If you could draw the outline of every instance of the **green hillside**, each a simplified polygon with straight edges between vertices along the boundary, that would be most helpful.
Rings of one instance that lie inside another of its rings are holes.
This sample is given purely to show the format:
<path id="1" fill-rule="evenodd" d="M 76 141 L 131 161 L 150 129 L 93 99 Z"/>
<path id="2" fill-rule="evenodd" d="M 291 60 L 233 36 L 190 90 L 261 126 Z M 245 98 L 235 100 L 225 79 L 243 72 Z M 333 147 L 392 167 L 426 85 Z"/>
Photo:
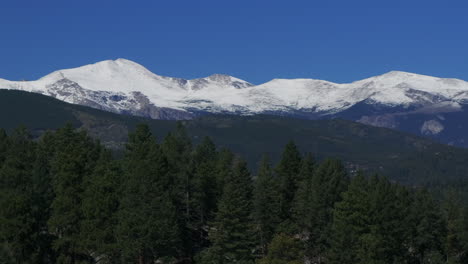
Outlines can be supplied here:
<path id="1" fill-rule="evenodd" d="M 240 117 L 236 116 L 205 116 L 197 119 L 183 122 L 195 143 L 207 136 L 211 137 L 218 146 L 230 148 L 248 160 L 251 168 L 255 167 L 262 154 L 268 153 L 273 161 L 277 161 L 284 145 L 290 140 L 294 140 L 303 152 L 312 152 L 317 158 L 334 157 L 342 159 L 350 170 L 360 169 L 379 172 L 395 180 L 405 183 L 420 184 L 434 182 L 451 182 L 455 180 L 463 180 L 468 178 L 468 150 L 456 148 L 440 144 L 427 139 L 383 128 L 378 128 L 343 120 L 324 120 L 316 121 L 267 116 Z M 65 103 L 49 97 L 31 93 L 16 91 L 0 90 L 0 126 L 10 131 L 20 125 L 26 126 L 37 136 L 47 129 L 55 129 L 70 121 L 74 126 L 87 129 L 91 135 L 100 139 L 106 146 L 119 150 L 125 143 L 128 131 L 133 129 L 138 123 L 147 122 L 159 141 L 176 126 L 176 121 L 153 120 L 110 113 L 90 108 Z"/>

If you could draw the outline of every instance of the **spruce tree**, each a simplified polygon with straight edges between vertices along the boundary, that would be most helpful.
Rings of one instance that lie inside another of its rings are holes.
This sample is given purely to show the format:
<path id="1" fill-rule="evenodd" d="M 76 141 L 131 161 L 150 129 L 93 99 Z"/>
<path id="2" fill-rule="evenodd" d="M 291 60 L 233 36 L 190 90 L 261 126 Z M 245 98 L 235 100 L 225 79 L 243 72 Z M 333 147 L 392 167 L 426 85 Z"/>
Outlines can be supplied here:
<path id="1" fill-rule="evenodd" d="M 316 170 L 312 179 L 312 202 L 310 205 L 314 211 L 314 216 L 311 221 L 312 223 L 310 233 L 310 238 L 307 246 L 309 257 L 316 259 L 318 263 L 322 263 L 325 257 L 325 254 L 329 247 L 331 228 L 333 220 L 333 208 L 335 204 L 341 200 L 341 196 L 348 186 L 348 177 L 346 173 L 346 170 L 340 161 L 332 159 L 326 159 Z"/>
<path id="2" fill-rule="evenodd" d="M 216 182 L 217 186 L 216 191 L 218 199 L 220 199 L 222 195 L 224 188 L 225 183 L 227 179 L 231 177 L 232 171 L 233 170 L 234 154 L 229 150 L 225 148 L 224 148 L 219 151 L 218 156 L 216 162 L 216 178 L 217 176 Z"/>
<path id="3" fill-rule="evenodd" d="M 310 251 L 309 246 L 312 242 L 311 235 L 313 229 L 316 225 L 317 202 L 314 188 L 313 188 L 315 165 L 312 155 L 308 154 L 303 158 L 300 173 L 301 182 L 295 195 L 293 210 L 293 219 L 297 229 L 296 232 L 301 236 L 301 240 L 305 242 L 306 254 Z"/>
<path id="4" fill-rule="evenodd" d="M 468 221 L 466 213 L 467 208 L 458 192 L 453 189 L 449 189 L 445 194 L 443 206 L 447 225 L 447 235 L 445 241 L 445 245 L 448 263 L 459 264 L 468 262 Z"/>
<path id="5" fill-rule="evenodd" d="M 300 181 L 299 174 L 301 166 L 301 155 L 293 141 L 291 141 L 286 145 L 282 155 L 281 160 L 277 166 L 275 171 L 278 177 L 279 182 L 280 200 L 280 207 L 281 211 L 280 215 L 284 221 L 290 218 L 291 214 L 291 208 L 294 197 L 298 186 Z"/>
<path id="6" fill-rule="evenodd" d="M 268 157 L 264 156 L 260 163 L 255 183 L 253 200 L 254 210 L 253 214 L 255 222 L 255 231 L 258 236 L 260 253 L 264 257 L 267 251 L 267 247 L 272 238 L 275 233 L 275 229 L 280 222 L 279 213 L 280 212 L 278 190 L 278 183 L 271 168 Z"/>
<path id="7" fill-rule="evenodd" d="M 116 232 L 118 243 L 124 258 L 124 262 L 150 263 L 165 258 L 174 258 L 180 254 L 180 237 L 177 210 L 171 195 L 172 191 L 173 180 L 169 175 L 169 166 L 165 156 L 146 125 L 139 125 L 134 133 L 130 133 L 123 166 L 125 172 L 122 184 L 122 190 L 118 214 L 118 224 Z"/>
<path id="8" fill-rule="evenodd" d="M 41 253 L 39 257 L 43 263 L 55 263 L 56 253 L 52 246 L 55 239 L 55 237 L 50 231 L 48 227 L 48 221 L 51 215 L 51 206 L 55 196 L 52 183 L 51 166 L 51 162 L 54 158 L 57 147 L 55 143 L 55 133 L 48 131 L 42 135 L 38 142 L 36 149 L 36 158 L 33 167 L 32 184 L 33 182 L 33 194 L 34 206 L 32 211 L 36 220 L 35 227 L 39 236 L 39 240 L 38 244 Z"/>
<path id="9" fill-rule="evenodd" d="M 23 128 L 18 128 L 13 134 L 9 140 L 9 148 L 6 153 L 4 162 L 0 170 L 0 243 L 3 249 L 8 253 L 3 257 L 6 261 L 10 261 L 16 263 L 36 263 L 41 261 L 37 255 L 39 254 L 37 246 L 39 234 L 34 226 L 36 221 L 33 212 L 34 200 L 33 202 L 32 167 L 35 159 L 34 144 L 30 139 L 28 132 Z"/>
<path id="10" fill-rule="evenodd" d="M 298 239 L 292 237 L 284 234 L 278 234 L 272 240 L 268 247 L 268 254 L 263 258 L 258 261 L 259 264 L 299 264 L 304 263 L 302 256 L 303 255 L 301 243 Z"/>
<path id="11" fill-rule="evenodd" d="M 360 173 L 351 180 L 347 191 L 343 193 L 343 199 L 335 205 L 331 237 L 331 247 L 328 256 L 330 263 L 334 263 L 338 264 L 345 263 L 361 263 L 359 252 L 361 245 L 362 235 L 368 233 L 370 224 L 369 207 L 370 209 L 369 198 L 369 184 L 365 177 Z"/>
<path id="12" fill-rule="evenodd" d="M 401 250 L 400 245 L 405 242 L 400 231 L 401 225 L 404 221 L 405 217 L 398 207 L 398 198 L 395 187 L 384 177 L 373 176 L 369 182 L 369 224 L 367 233 L 363 234 L 361 238 L 361 244 L 359 252 L 359 258 L 361 262 L 376 263 L 391 263 L 401 261 L 401 257 L 405 252 Z"/>
<path id="13" fill-rule="evenodd" d="M 170 132 L 164 139 L 161 145 L 161 149 L 164 155 L 167 159 L 168 167 L 168 177 L 173 180 L 173 186 L 170 190 L 170 195 L 176 207 L 178 219 L 178 228 L 181 233 L 181 237 L 184 242 L 185 254 L 191 257 L 193 253 L 193 248 L 198 247 L 194 244 L 198 239 L 193 238 L 194 234 L 195 225 L 191 219 L 194 212 L 192 207 L 193 171 L 193 165 L 191 160 L 192 150 L 192 144 L 185 128 L 181 122 L 177 122 L 175 130 Z"/>
<path id="14" fill-rule="evenodd" d="M 0 169 L 6 157 L 8 148 L 8 137 L 5 130 L 1 128 L 0 129 Z"/>
<path id="15" fill-rule="evenodd" d="M 413 203 L 411 209 L 412 228 L 413 228 L 411 240 L 409 247 L 412 248 L 414 258 L 420 263 L 437 259 L 438 259 L 441 251 L 443 255 L 444 242 L 443 241 L 446 234 L 445 225 L 441 210 L 431 195 L 427 190 L 418 190 L 415 194 Z"/>
<path id="16" fill-rule="evenodd" d="M 51 162 L 52 185 L 55 197 L 51 205 L 51 214 L 48 223 L 49 231 L 58 238 L 54 242 L 54 247 L 58 252 L 58 257 L 57 262 L 62 263 L 74 263 L 85 260 L 90 260 L 90 256 L 86 254 L 87 252 L 81 247 L 80 232 L 80 226 L 83 216 L 81 206 L 83 195 L 83 180 L 87 175 L 91 174 L 95 163 L 99 155 L 97 146 L 93 140 L 87 136 L 86 132 L 76 132 L 72 126 L 69 124 L 60 129 L 56 132 L 57 148 L 54 158 Z"/>
<path id="17" fill-rule="evenodd" d="M 210 229 L 209 238 L 212 244 L 210 248 L 204 253 L 202 258 L 204 263 L 234 263 L 239 262 L 246 263 L 253 260 L 252 252 L 254 246 L 252 234 L 253 227 L 252 218 L 252 206 L 251 202 L 252 194 L 252 184 L 250 174 L 244 161 L 237 161 L 232 175 L 226 181 L 223 194 L 219 203 L 215 219 L 212 224 Z"/>
<path id="18" fill-rule="evenodd" d="M 191 231 L 193 232 L 194 243 L 192 247 L 193 251 L 198 251 L 208 243 L 207 232 L 206 233 L 208 221 L 211 221 L 217 206 L 216 202 L 218 198 L 217 189 L 217 174 L 216 167 L 217 153 L 215 144 L 207 137 L 195 148 L 192 158 L 192 169 L 193 175 L 190 184 L 190 201 L 192 210 L 191 211 L 189 222 Z"/>
<path id="19" fill-rule="evenodd" d="M 100 155 L 93 173 L 86 179 L 82 204 L 83 219 L 81 225 L 81 242 L 92 257 L 101 263 L 115 263 L 118 259 L 118 251 L 116 237 L 117 217 L 116 213 L 118 209 L 120 193 L 119 192 L 119 187 L 121 180 L 121 169 L 118 163 L 112 159 L 111 153 L 107 150 L 103 150 Z"/>

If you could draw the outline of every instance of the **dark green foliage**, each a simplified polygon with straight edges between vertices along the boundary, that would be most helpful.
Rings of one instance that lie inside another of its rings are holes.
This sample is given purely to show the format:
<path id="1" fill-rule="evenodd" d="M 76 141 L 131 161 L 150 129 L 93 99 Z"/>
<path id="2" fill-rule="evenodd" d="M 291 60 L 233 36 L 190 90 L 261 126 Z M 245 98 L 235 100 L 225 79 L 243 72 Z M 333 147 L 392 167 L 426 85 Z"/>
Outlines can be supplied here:
<path id="1" fill-rule="evenodd" d="M 138 260 L 143 263 L 149 263 L 160 258 L 175 257 L 179 254 L 178 250 L 180 243 L 180 232 L 178 226 L 177 209 L 171 196 L 170 187 L 173 183 L 173 179 L 169 175 L 169 164 L 160 147 L 156 142 L 147 126 L 142 125 L 137 128 L 135 132 L 129 135 L 129 140 L 123 166 L 125 172 L 122 187 L 122 196 L 118 213 L 117 235 L 118 245 L 126 262 Z"/>
<path id="2" fill-rule="evenodd" d="M 330 263 L 360 263 L 361 260 L 359 254 L 361 247 L 362 236 L 366 234 L 371 224 L 369 213 L 370 204 L 369 197 L 369 184 L 365 177 L 360 173 L 352 179 L 347 191 L 343 193 L 343 200 L 339 202 L 335 205 L 334 217 L 333 221 L 331 241 L 331 247 L 329 257 Z"/>
<path id="3" fill-rule="evenodd" d="M 224 148 L 219 151 L 218 156 L 216 163 L 216 170 L 217 196 L 220 197 L 222 195 L 226 179 L 230 178 L 231 177 L 233 165 L 234 158 L 234 154 L 229 150 Z"/>
<path id="4" fill-rule="evenodd" d="M 8 136 L 0 132 L 0 263 L 208 263 L 213 264 L 282 263 L 390 263 L 422 264 L 427 263 L 466 263 L 468 255 L 468 213 L 466 201 L 467 185 L 463 180 L 455 186 L 436 185 L 436 196 L 421 188 L 398 185 L 380 176 L 365 177 L 361 172 L 351 178 L 351 183 L 342 162 L 334 159 L 326 159 L 316 163 L 309 154 L 302 158 L 294 143 L 289 143 L 279 164 L 273 170 L 268 159 L 264 158 L 255 177 L 251 177 L 246 163 L 226 148 L 219 150 L 208 137 L 193 145 L 184 127 L 179 124 L 178 128 L 167 136 L 160 146 L 147 125 L 141 125 L 131 134 L 123 158 L 116 158 L 103 146 L 69 125 L 55 132 L 46 132 L 38 141 L 32 140 L 25 129 L 19 129 Z"/>
<path id="5" fill-rule="evenodd" d="M 51 164 L 52 186 L 55 196 L 51 206 L 51 214 L 48 223 L 49 231 L 58 238 L 54 242 L 54 247 L 58 252 L 58 263 L 73 263 L 89 257 L 81 246 L 80 235 L 80 225 L 83 218 L 81 206 L 83 195 L 83 180 L 92 173 L 95 163 L 99 155 L 99 147 L 89 138 L 85 132 L 76 132 L 71 125 L 68 125 L 57 131 L 55 141 L 56 147 L 56 151 Z"/>
<path id="6" fill-rule="evenodd" d="M 410 214 L 412 232 L 410 246 L 415 249 L 412 255 L 415 259 L 421 263 L 426 261 L 430 261 L 431 257 L 435 257 L 434 252 L 443 252 L 444 244 L 443 246 L 443 241 L 446 234 L 445 225 L 439 206 L 436 202 L 426 190 L 421 190 L 416 192 Z"/>
<path id="7" fill-rule="evenodd" d="M 100 263 L 115 263 L 119 256 L 119 252 L 116 237 L 116 227 L 118 222 L 117 213 L 119 206 L 120 192 L 119 188 L 122 180 L 122 171 L 118 164 L 113 160 L 109 151 L 103 150 L 100 155 L 99 159 L 93 172 L 86 180 L 84 189 L 82 205 L 83 219 L 81 223 L 81 243 L 94 258 L 99 260 Z"/>
<path id="8" fill-rule="evenodd" d="M 8 143 L 8 138 L 6 133 L 5 130 L 0 128 L 0 167 L 1 167 L 7 155 Z"/>
<path id="9" fill-rule="evenodd" d="M 38 235 L 35 229 L 35 221 L 33 211 L 33 202 L 32 166 L 35 156 L 34 150 L 35 146 L 29 139 L 29 135 L 25 129 L 21 128 L 16 130 L 10 138 L 9 147 L 6 153 L 6 157 L 0 171 L 0 241 L 6 256 L 4 257 L 14 263 L 32 263 L 39 261 L 37 249 Z"/>
<path id="10" fill-rule="evenodd" d="M 196 248 L 199 240 L 199 230 L 192 221 L 192 214 L 194 213 L 192 201 L 193 185 L 193 176 L 191 160 L 192 148 L 192 144 L 185 129 L 180 122 L 177 125 L 174 131 L 168 133 L 161 145 L 161 149 L 168 162 L 168 176 L 174 183 L 174 187 L 168 190 L 176 208 L 177 212 L 177 218 L 178 229 L 182 232 L 184 237 L 197 236 L 195 238 L 183 240 L 185 250 L 185 254 L 191 256 L 193 253 L 193 249 Z"/>
<path id="11" fill-rule="evenodd" d="M 459 264 L 468 262 L 468 213 L 466 205 L 464 205 L 460 194 L 453 189 L 447 191 L 444 204 L 444 210 L 446 219 L 447 227 L 446 226 L 447 235 L 445 244 L 448 263 Z"/>
<path id="12" fill-rule="evenodd" d="M 56 254 L 51 245 L 55 238 L 49 231 L 48 226 L 48 221 L 51 215 L 51 206 L 54 199 L 55 195 L 52 185 L 51 165 L 56 149 L 55 136 L 52 132 L 47 132 L 39 139 L 36 149 L 36 159 L 33 165 L 33 169 L 32 180 L 34 188 L 33 191 L 33 198 L 34 204 L 33 211 L 36 221 L 36 231 L 41 234 L 41 239 L 38 244 L 41 248 L 41 258 L 45 264 L 46 263 L 54 259 Z"/>
<path id="13" fill-rule="evenodd" d="M 279 234 L 274 237 L 272 241 L 268 247 L 268 255 L 258 261 L 259 264 L 299 264 L 303 263 L 301 242 L 299 240 L 287 235 L 283 234 Z"/>
<path id="14" fill-rule="evenodd" d="M 361 248 L 358 253 L 360 261 L 364 263 L 378 263 L 401 262 L 401 256 L 405 254 L 405 250 L 400 246 L 405 242 L 405 238 L 401 228 L 407 215 L 399 207 L 397 191 L 397 187 L 393 185 L 386 179 L 381 177 L 373 176 L 369 182 L 369 209 L 368 213 L 369 225 L 365 233 L 361 238 Z"/>
<path id="15" fill-rule="evenodd" d="M 252 169 L 264 153 L 268 153 L 274 165 L 280 160 L 283 146 L 292 138 L 303 151 L 312 152 L 319 159 L 331 157 L 342 160 L 346 165 L 372 172 L 378 172 L 392 180 L 411 185 L 450 183 L 455 180 L 465 179 L 468 172 L 468 151 L 436 143 L 427 139 L 388 129 L 368 126 L 353 122 L 341 120 L 305 120 L 274 116 L 222 116 L 215 115 L 201 117 L 188 121 L 184 121 L 189 137 L 198 144 L 205 136 L 209 136 L 219 146 L 231 149 L 247 160 Z M 69 104 L 44 95 L 12 90 L 0 90 L 0 124 L 9 132 L 18 126 L 24 124 L 30 129 L 33 135 L 39 135 L 48 129 L 57 129 L 66 122 L 70 122 L 77 128 L 86 128 L 91 136 L 98 137 L 106 147 L 121 150 L 125 145 L 128 131 L 134 130 L 137 124 L 146 121 L 156 137 L 161 139 L 177 127 L 177 121 L 165 120 L 153 120 L 125 115 L 120 115 L 81 106 Z M 13 119 L 11 113 L 15 113 Z"/>
<path id="16" fill-rule="evenodd" d="M 244 161 L 236 161 L 233 173 L 226 180 L 223 194 L 219 202 L 218 209 L 215 219 L 210 230 L 209 238 L 213 245 L 204 254 L 204 262 L 208 259 L 213 263 L 227 263 L 244 262 L 253 260 L 252 252 L 254 243 L 252 235 L 253 228 L 251 219 L 252 209 L 251 199 L 252 197 L 252 187 L 250 175 Z"/>
<path id="17" fill-rule="evenodd" d="M 285 147 L 280 161 L 276 168 L 276 172 L 278 179 L 279 184 L 280 200 L 280 216 L 282 219 L 284 221 L 288 219 L 291 213 L 291 207 L 294 197 L 296 191 L 301 180 L 299 175 L 301 164 L 301 155 L 298 150 L 294 142 L 290 141 Z"/>
<path id="18" fill-rule="evenodd" d="M 190 201 L 192 209 L 190 217 L 190 225 L 194 232 L 195 244 L 194 249 L 199 250 L 208 245 L 207 231 L 206 233 L 208 221 L 211 221 L 217 206 L 218 194 L 217 190 L 218 186 L 217 181 L 217 173 L 216 169 L 217 155 L 216 147 L 212 141 L 208 138 L 205 138 L 196 148 L 193 155 L 193 160 L 192 164 L 193 168 L 193 177 L 190 186 Z"/>
<path id="19" fill-rule="evenodd" d="M 278 194 L 278 185 L 277 178 L 274 177 L 268 157 L 264 156 L 260 164 L 255 183 L 253 203 L 254 208 L 253 215 L 255 223 L 255 232 L 257 233 L 259 246 L 259 254 L 264 257 L 267 251 L 267 246 L 275 233 L 276 228 L 281 220 L 279 216 L 280 210 L 280 198 Z"/>
<path id="20" fill-rule="evenodd" d="M 316 198 L 317 198 L 316 191 L 314 188 L 314 180 L 315 164 L 312 156 L 309 154 L 303 158 L 300 174 L 301 181 L 295 196 L 293 211 L 294 220 L 297 225 L 298 232 L 306 239 L 310 237 L 310 233 L 314 225 L 317 207 Z"/>
<path id="21" fill-rule="evenodd" d="M 341 200 L 341 193 L 346 190 L 348 183 L 348 178 L 346 174 L 346 170 L 340 162 L 336 160 L 326 160 L 314 170 L 314 164 L 310 154 L 303 162 L 301 173 L 303 181 L 296 195 L 294 215 L 305 243 L 306 254 L 309 259 L 321 263 L 325 258 L 325 254 L 329 246 L 329 242 L 331 235 L 331 225 L 333 218 L 333 208 L 335 203 Z"/>

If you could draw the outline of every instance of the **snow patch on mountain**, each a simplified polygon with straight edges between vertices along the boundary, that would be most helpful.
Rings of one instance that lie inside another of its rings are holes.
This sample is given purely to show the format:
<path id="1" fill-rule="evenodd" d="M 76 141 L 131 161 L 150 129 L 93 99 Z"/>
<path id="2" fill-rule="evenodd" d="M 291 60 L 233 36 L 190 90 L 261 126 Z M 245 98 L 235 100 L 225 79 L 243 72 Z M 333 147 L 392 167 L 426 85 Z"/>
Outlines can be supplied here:
<path id="1" fill-rule="evenodd" d="M 82 104 L 115 112 L 122 112 L 136 114 L 149 111 L 147 107 L 153 107 L 152 112 L 162 108 L 188 112 L 195 111 L 204 111 L 217 113 L 226 112 L 245 114 L 300 111 L 317 113 L 323 115 L 338 113 L 362 102 L 379 105 L 408 107 L 412 106 L 422 109 L 429 109 L 435 105 L 453 109 L 462 104 L 468 103 L 468 82 L 456 79 L 446 79 L 411 73 L 396 71 L 354 82 L 340 84 L 316 79 L 274 79 L 261 85 L 253 85 L 243 80 L 228 75 L 216 74 L 207 77 L 190 80 L 162 76 L 152 73 L 140 64 L 124 59 L 104 61 L 76 68 L 56 71 L 38 80 L 26 82 L 0 79 L 0 88 L 14 89 L 45 94 L 70 103 Z"/>
<path id="2" fill-rule="evenodd" d="M 444 127 L 439 121 L 435 120 L 429 120 L 424 122 L 421 128 L 421 133 L 425 135 L 434 135 L 438 134 L 444 130 Z"/>

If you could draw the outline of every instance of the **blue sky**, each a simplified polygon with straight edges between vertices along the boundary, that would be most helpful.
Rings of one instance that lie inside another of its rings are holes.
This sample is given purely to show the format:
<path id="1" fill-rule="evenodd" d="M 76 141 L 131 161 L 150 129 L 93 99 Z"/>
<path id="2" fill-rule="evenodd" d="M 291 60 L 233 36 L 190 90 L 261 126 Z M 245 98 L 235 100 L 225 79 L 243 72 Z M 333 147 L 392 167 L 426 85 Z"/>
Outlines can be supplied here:
<path id="1" fill-rule="evenodd" d="M 314 78 L 340 82 L 348 82 L 394 70 L 399 70 L 444 77 L 453 77 L 468 80 L 468 1 L 375 1 L 337 1 L 333 0 L 311 1 L 242 1 L 205 1 L 201 0 L 133 1 L 84 0 L 76 1 L 45 1 L 4 0 L 1 5 L 0 26 L 0 78 L 15 80 L 22 79 L 36 79 L 54 70 L 75 67 L 107 59 L 125 58 L 138 62 L 157 74 L 185 78 L 203 77 L 215 73 L 226 73 L 256 83 L 261 83 L 274 78 Z"/>

